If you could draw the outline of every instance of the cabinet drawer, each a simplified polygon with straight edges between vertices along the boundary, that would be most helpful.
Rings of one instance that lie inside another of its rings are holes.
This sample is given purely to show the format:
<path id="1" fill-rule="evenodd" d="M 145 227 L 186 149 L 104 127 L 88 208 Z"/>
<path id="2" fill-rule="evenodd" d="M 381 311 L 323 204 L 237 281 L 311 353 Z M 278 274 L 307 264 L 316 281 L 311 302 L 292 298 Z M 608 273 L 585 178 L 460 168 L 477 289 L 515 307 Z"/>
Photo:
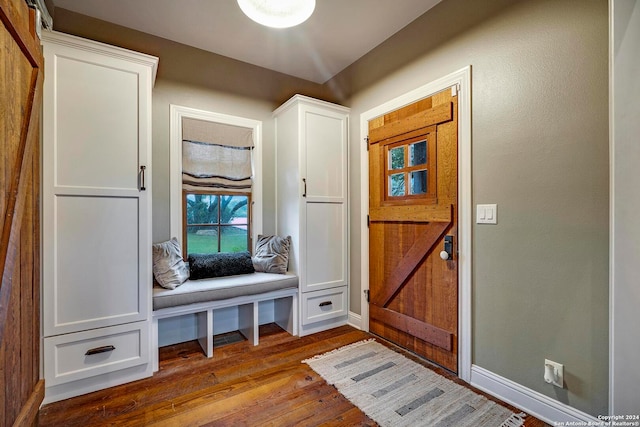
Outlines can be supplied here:
<path id="1" fill-rule="evenodd" d="M 47 386 L 57 385 L 144 364 L 149 362 L 149 323 L 146 321 L 45 338 L 44 343 L 44 350 L 45 378 Z"/>
<path id="2" fill-rule="evenodd" d="M 302 324 L 305 325 L 325 320 L 347 315 L 347 287 L 343 286 L 319 291 L 302 293 Z"/>

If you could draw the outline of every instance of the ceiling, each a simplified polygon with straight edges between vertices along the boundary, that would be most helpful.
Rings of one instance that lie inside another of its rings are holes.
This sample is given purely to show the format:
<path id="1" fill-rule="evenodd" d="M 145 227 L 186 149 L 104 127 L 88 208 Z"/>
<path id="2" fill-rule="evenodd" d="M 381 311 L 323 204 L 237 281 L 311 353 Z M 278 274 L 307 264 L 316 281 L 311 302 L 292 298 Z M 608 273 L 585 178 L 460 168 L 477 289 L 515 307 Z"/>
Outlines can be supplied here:
<path id="1" fill-rule="evenodd" d="M 315 13 L 300 26 L 287 29 L 275 29 L 264 27 L 252 21 L 243 14 L 234 0 L 54 0 L 54 6 L 106 21 L 283 73 L 318 83 L 324 83 L 442 0 L 401 0 L 394 2 L 386 0 L 317 0 Z"/>

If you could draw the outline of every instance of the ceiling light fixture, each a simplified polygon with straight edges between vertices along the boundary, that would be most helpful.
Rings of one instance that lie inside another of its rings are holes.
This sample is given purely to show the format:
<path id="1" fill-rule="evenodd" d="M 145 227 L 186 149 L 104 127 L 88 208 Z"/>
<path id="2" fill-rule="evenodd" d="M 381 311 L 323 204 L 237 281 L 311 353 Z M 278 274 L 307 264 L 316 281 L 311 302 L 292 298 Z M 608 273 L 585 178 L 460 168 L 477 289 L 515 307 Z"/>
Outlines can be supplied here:
<path id="1" fill-rule="evenodd" d="M 277 28 L 286 28 L 299 25 L 310 17 L 315 8 L 316 0 L 237 0 L 238 4 L 243 12 L 250 18 L 261 25 Z"/>

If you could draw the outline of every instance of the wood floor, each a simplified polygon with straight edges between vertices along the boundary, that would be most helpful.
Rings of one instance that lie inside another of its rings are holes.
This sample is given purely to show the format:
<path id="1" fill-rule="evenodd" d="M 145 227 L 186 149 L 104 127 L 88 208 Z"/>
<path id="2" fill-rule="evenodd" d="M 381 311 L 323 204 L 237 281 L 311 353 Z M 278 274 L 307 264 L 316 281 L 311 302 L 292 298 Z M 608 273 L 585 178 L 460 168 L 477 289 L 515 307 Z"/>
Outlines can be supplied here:
<path id="1" fill-rule="evenodd" d="M 205 425 L 228 426 L 373 426 L 377 425 L 305 364 L 300 362 L 305 359 L 369 337 L 368 333 L 346 326 L 305 337 L 292 337 L 274 324 L 260 326 L 260 346 L 253 347 L 245 340 L 235 343 L 233 339 L 225 340 L 232 343 L 215 348 L 213 359 L 206 359 L 196 341 L 165 347 L 160 350 L 160 370 L 150 378 L 44 406 L 39 413 L 39 426 L 100 426 L 104 425 L 139 426 L 200 426 Z M 525 426 L 530 427 L 547 426 L 540 421 L 528 416 Z M 420 359 L 407 355 L 426 366 L 431 367 Z M 443 370 L 436 370 L 455 380 Z"/>

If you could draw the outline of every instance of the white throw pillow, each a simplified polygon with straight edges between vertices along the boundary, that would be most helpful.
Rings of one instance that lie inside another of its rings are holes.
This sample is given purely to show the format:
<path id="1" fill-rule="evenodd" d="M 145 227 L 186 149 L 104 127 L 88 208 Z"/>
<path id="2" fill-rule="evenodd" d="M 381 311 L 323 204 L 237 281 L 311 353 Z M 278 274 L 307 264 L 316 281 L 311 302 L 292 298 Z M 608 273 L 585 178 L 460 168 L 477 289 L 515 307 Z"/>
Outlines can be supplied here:
<path id="1" fill-rule="evenodd" d="M 259 235 L 256 244 L 255 252 L 252 259 L 255 271 L 262 272 L 282 274 L 286 274 L 288 266 L 288 261 L 291 244 L 291 237 L 267 236 Z"/>
<path id="2" fill-rule="evenodd" d="M 189 278 L 189 270 L 180 253 L 180 245 L 174 236 L 171 240 L 153 245 L 153 273 L 156 280 L 160 286 L 169 289 L 174 289 L 179 286 Z"/>

